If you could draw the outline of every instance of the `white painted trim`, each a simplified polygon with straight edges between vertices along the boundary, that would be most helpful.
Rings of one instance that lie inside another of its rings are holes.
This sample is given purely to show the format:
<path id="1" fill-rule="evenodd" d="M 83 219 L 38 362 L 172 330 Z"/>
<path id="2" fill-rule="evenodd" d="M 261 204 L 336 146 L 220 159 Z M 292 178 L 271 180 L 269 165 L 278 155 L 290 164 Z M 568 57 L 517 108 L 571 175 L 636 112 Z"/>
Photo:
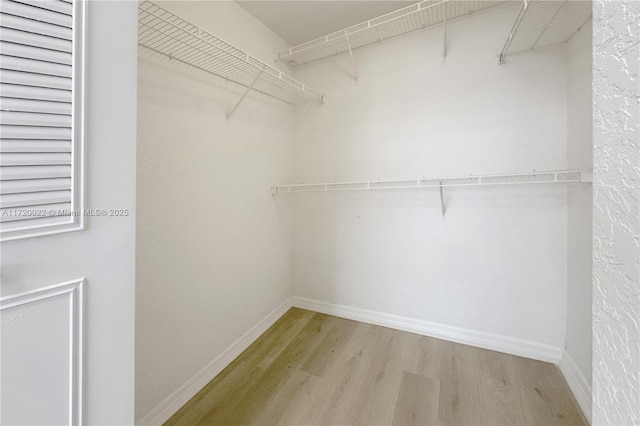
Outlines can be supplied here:
<path id="1" fill-rule="evenodd" d="M 245 333 L 182 385 L 168 396 L 149 412 L 136 422 L 137 425 L 160 425 L 164 423 L 213 379 L 217 375 L 254 342 L 281 317 L 291 308 L 291 300 L 287 299 L 279 306 L 271 312 Z"/>
<path id="2" fill-rule="evenodd" d="M 562 358 L 563 348 L 533 341 L 474 330 L 380 312 L 293 296 L 291 301 L 292 306 L 339 317 L 437 338 L 459 343 L 557 364 Z"/>
<path id="3" fill-rule="evenodd" d="M 74 52 L 73 59 L 74 82 L 72 127 L 73 133 L 72 183 L 73 187 L 73 198 L 72 211 L 80 213 L 74 219 L 77 225 L 75 230 L 85 230 L 85 219 L 84 215 L 86 191 L 85 181 L 86 177 L 86 158 L 85 154 L 86 138 L 86 115 L 87 86 L 86 82 L 87 76 L 87 34 L 88 12 L 88 0 L 74 2 Z"/>
<path id="4" fill-rule="evenodd" d="M 69 316 L 70 320 L 69 329 L 70 336 L 69 359 L 70 372 L 69 381 L 69 393 L 70 397 L 69 412 L 70 426 L 77 426 L 83 424 L 83 345 L 84 313 L 84 298 L 83 294 L 84 284 L 84 278 L 39 288 L 19 294 L 0 298 L 0 310 L 9 309 L 26 305 L 65 295 L 70 298 L 69 309 Z"/>
<path id="5" fill-rule="evenodd" d="M 586 419 L 591 423 L 592 419 L 592 389 L 583 373 L 571 357 L 568 352 L 565 351 L 563 356 L 557 366 L 564 377 Z"/>

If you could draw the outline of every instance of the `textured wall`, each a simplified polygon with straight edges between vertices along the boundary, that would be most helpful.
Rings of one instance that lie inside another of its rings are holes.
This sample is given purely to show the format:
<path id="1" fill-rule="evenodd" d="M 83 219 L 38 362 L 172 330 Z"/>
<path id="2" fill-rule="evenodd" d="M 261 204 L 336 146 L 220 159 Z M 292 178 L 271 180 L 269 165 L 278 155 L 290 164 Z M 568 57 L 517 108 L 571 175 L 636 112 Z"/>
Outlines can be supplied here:
<path id="1" fill-rule="evenodd" d="M 639 90 L 640 22 L 640 3 L 636 1 L 599 1 L 594 2 L 594 71 L 593 76 L 594 116 L 594 263 L 593 328 L 594 335 L 593 372 L 593 424 L 640 425 L 640 144 L 639 131 L 640 109 L 638 103 Z"/>

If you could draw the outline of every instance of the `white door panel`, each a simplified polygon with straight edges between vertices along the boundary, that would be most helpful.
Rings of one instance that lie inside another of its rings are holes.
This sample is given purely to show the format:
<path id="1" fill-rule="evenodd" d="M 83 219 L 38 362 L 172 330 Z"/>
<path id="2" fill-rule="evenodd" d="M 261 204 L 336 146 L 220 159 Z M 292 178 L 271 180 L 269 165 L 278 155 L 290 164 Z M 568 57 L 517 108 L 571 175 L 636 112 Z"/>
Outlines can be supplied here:
<path id="1" fill-rule="evenodd" d="M 49 235 L 45 232 L 33 233 L 38 237 L 7 239 L 0 244 L 1 367 L 0 378 L 0 421 L 3 426 L 44 424 L 131 425 L 134 421 L 135 193 L 137 45 L 137 2 L 85 0 L 87 38 L 85 139 L 82 153 L 84 163 L 71 180 L 68 164 L 61 178 L 55 170 L 61 164 L 31 165 L 28 177 L 14 175 L 0 191 L 8 202 L 19 201 L 12 194 L 25 192 L 65 191 L 77 184 L 83 185 L 84 210 L 127 210 L 127 216 L 104 216 L 86 215 L 82 216 L 83 229 Z M 0 148 L 15 155 L 2 159 L 19 172 L 20 163 L 31 161 L 30 152 L 66 153 L 71 143 L 66 139 L 9 138 L 4 132 L 0 137 Z M 12 97 L 9 107 L 30 112 L 68 114 L 69 90 L 49 89 L 66 93 L 62 110 L 48 111 L 55 106 L 41 101 L 23 102 L 14 86 L 32 81 L 14 79 L 15 75 L 8 75 L 12 86 L 3 96 Z M 0 9 L 23 10 L 26 4 L 37 5 L 39 14 L 50 16 L 48 7 L 67 5 L 56 2 L 44 2 L 0 0 Z M 42 21 L 14 17 L 2 23 L 13 28 L 34 28 Z M 41 163 L 60 163 L 69 157 L 57 155 L 53 157 L 38 157 Z M 56 37 L 65 39 L 56 25 L 43 25 Z M 18 220 L 6 220 L 0 224 L 10 229 L 18 227 Z M 29 223 L 50 225 L 48 217 L 39 217 Z M 41 166 L 56 175 L 37 176 Z M 30 125 L 25 120 L 33 115 L 17 117 L 19 125 Z M 41 178 L 27 183 L 29 176 Z"/>
<path id="2" fill-rule="evenodd" d="M 7 425 L 27 424 L 32 425 L 69 425 L 80 424 L 81 412 L 81 401 L 82 301 L 83 279 L 73 282 L 60 284 L 14 296 L 4 298 L 0 306 L 2 349 L 0 386 L 1 398 L 0 424 Z"/>

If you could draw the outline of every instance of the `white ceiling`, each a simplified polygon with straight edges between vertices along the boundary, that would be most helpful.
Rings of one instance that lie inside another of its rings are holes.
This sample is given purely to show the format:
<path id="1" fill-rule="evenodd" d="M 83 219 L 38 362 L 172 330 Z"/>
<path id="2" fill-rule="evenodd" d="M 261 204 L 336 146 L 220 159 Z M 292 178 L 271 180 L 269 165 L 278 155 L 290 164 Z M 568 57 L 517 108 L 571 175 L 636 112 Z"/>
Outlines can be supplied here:
<path id="1" fill-rule="evenodd" d="M 291 45 L 296 45 L 355 24 L 368 20 L 416 2 L 417 1 L 389 0 L 344 0 L 340 1 L 326 0 L 236 0 L 241 6 Z"/>

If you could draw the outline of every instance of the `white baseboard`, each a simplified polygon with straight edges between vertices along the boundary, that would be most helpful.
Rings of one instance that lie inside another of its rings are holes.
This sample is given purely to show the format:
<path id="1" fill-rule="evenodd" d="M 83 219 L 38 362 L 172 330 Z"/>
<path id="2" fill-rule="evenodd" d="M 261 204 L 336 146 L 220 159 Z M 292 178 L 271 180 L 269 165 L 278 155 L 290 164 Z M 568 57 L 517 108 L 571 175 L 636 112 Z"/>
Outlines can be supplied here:
<path id="1" fill-rule="evenodd" d="M 165 422 L 183 406 L 217 375 L 254 342 L 270 327 L 292 307 L 291 300 L 289 298 L 234 342 L 215 358 L 162 401 L 158 405 L 136 422 L 137 425 L 161 425 Z"/>
<path id="2" fill-rule="evenodd" d="M 591 423 L 592 419 L 592 389 L 584 375 L 569 354 L 565 351 L 564 355 L 558 364 L 558 367 L 565 379 L 586 419 Z"/>
<path id="3" fill-rule="evenodd" d="M 482 348 L 557 364 L 562 359 L 563 349 L 559 347 L 518 338 L 506 336 L 416 319 L 343 305 L 338 305 L 316 300 L 293 296 L 292 301 L 292 306 L 339 317 L 391 328 Z"/>

